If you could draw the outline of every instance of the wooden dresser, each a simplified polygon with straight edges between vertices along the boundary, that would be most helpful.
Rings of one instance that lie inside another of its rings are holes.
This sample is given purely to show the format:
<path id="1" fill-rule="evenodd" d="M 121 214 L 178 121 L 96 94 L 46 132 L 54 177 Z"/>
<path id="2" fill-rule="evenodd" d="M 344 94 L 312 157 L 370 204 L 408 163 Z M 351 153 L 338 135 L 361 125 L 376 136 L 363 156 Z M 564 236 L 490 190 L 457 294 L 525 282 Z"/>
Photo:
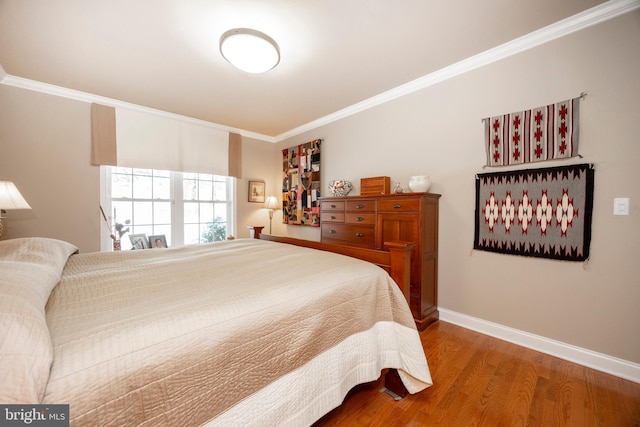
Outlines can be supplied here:
<path id="1" fill-rule="evenodd" d="M 329 197 L 321 198 L 321 238 L 322 242 L 385 250 L 384 242 L 407 241 L 415 244 L 411 256 L 410 307 L 419 330 L 426 328 L 429 324 L 438 319 L 437 292 L 438 214 L 438 206 L 440 195 L 429 193 L 405 193 L 373 196 Z"/>

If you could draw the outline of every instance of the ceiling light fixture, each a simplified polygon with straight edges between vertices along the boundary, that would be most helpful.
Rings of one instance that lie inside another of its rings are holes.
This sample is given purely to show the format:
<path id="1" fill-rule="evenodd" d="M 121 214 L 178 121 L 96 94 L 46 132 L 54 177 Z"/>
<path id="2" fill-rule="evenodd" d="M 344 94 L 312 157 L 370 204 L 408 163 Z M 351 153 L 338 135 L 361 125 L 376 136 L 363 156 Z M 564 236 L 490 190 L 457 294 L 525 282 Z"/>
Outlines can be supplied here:
<path id="1" fill-rule="evenodd" d="M 220 51 L 223 57 L 230 63 L 240 70 L 251 73 L 262 73 L 271 70 L 279 63 L 280 57 L 279 47 L 273 39 L 264 33 L 252 29 L 242 28 L 238 28 L 227 31 L 220 37 Z"/>

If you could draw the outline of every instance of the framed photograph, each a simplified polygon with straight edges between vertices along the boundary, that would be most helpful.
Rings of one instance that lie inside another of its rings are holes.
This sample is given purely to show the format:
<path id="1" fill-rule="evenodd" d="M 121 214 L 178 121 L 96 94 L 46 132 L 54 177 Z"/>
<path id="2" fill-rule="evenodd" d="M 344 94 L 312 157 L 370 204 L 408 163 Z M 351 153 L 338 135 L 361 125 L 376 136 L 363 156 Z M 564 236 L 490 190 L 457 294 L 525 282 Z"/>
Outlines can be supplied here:
<path id="1" fill-rule="evenodd" d="M 146 234 L 129 234 L 129 237 L 132 247 L 133 250 L 144 249 L 148 249 L 149 247 L 149 242 L 147 238 Z"/>
<path id="2" fill-rule="evenodd" d="M 158 248 L 168 248 L 166 240 L 165 235 L 152 235 L 154 236 L 149 236 L 149 247 L 153 249 Z"/>
<path id="3" fill-rule="evenodd" d="M 263 203 L 265 202 L 265 181 L 257 181 L 249 180 L 248 191 L 248 202 Z"/>

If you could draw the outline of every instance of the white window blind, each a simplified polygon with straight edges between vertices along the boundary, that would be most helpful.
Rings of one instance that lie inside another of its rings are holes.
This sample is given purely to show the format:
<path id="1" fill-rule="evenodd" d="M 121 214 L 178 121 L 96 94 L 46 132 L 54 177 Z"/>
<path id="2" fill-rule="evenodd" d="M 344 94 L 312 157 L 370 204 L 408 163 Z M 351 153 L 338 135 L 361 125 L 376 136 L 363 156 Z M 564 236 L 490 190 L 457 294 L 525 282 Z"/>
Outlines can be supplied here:
<path id="1" fill-rule="evenodd" d="M 117 160 L 118 166 L 215 174 L 225 176 L 229 175 L 228 160 L 229 132 L 136 111 L 116 108 L 116 128 Z"/>
<path id="2" fill-rule="evenodd" d="M 241 177 L 241 136 L 214 127 L 124 108 L 116 108 L 93 104 L 92 109 L 92 164 L 149 169 L 169 170 L 196 173 L 205 173 L 223 176 Z"/>

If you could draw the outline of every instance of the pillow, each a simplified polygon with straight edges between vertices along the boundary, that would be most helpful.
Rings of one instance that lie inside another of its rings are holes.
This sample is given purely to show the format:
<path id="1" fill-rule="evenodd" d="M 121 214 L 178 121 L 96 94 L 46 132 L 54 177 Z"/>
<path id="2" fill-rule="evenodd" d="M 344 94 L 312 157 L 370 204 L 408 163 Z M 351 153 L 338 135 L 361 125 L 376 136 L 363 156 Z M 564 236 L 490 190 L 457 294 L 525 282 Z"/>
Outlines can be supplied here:
<path id="1" fill-rule="evenodd" d="M 4 404 L 36 404 L 41 402 L 48 381 L 53 355 L 53 349 L 45 314 L 45 305 L 52 290 L 59 281 L 64 267 L 69 256 L 79 250 L 75 246 L 60 240 L 41 238 L 22 238 L 0 241 L 0 331 L 0 363 L 3 373 L 3 380 L 0 384 L 0 402 Z"/>

